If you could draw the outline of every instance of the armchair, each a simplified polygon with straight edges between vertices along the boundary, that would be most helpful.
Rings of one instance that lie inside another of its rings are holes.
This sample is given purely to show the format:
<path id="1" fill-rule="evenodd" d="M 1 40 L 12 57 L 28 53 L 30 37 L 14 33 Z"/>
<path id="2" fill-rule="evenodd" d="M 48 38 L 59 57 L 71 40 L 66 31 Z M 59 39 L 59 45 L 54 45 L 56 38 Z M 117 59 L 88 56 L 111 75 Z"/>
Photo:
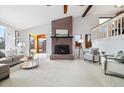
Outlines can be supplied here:
<path id="1" fill-rule="evenodd" d="M 84 50 L 83 54 L 83 58 L 84 60 L 88 60 L 94 62 L 100 61 L 100 56 L 99 49 L 97 48 L 90 48 L 92 49 L 88 49 Z"/>
<path id="2" fill-rule="evenodd" d="M 124 59 L 122 58 L 117 58 L 111 55 L 112 56 L 108 55 L 103 56 L 105 57 L 104 70 L 104 74 L 106 75 L 110 75 L 119 77 L 124 78 L 124 62 L 123 64 Z"/>

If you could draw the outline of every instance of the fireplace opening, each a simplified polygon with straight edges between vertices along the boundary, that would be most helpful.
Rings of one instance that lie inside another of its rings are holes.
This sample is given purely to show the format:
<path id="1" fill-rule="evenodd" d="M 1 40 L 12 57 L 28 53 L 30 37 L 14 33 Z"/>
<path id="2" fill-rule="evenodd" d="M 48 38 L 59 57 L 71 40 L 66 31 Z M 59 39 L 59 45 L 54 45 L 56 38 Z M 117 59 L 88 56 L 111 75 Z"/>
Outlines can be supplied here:
<path id="1" fill-rule="evenodd" d="M 69 45 L 55 45 L 55 54 L 70 54 L 69 47 Z"/>

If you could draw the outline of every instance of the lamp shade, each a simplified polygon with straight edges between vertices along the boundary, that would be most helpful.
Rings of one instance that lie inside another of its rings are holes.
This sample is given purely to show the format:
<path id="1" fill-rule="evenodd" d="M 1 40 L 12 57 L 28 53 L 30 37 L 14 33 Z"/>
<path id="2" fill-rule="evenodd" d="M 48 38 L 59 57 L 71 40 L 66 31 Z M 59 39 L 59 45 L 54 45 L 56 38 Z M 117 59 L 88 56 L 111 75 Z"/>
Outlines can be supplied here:
<path id="1" fill-rule="evenodd" d="M 37 51 L 34 49 L 29 50 L 33 53 L 35 53 Z"/>

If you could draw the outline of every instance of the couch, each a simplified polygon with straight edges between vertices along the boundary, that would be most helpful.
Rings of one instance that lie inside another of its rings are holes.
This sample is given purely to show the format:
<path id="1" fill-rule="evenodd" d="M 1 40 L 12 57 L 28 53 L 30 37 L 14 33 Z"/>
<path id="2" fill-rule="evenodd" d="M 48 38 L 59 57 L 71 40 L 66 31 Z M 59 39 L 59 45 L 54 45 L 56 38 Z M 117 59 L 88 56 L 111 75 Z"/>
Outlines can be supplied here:
<path id="1" fill-rule="evenodd" d="M 10 67 L 15 65 L 21 62 L 20 59 L 24 57 L 24 55 L 17 55 L 12 51 L 8 51 L 4 53 L 5 52 L 0 51 L 0 80 L 6 78 L 8 78 L 10 74 Z"/>
<path id="2" fill-rule="evenodd" d="M 6 57 L 0 58 L 0 64 L 8 64 L 9 66 L 13 66 L 19 63 L 20 63 L 20 59 L 24 57 L 23 55 L 17 55 L 10 57 Z"/>
<path id="3" fill-rule="evenodd" d="M 0 51 L 0 65 L 1 63 L 4 64 L 9 64 L 7 65 L 12 66 L 16 64 L 20 63 L 20 59 L 24 57 L 23 55 L 17 55 L 15 51 L 16 50 L 2 50 L 4 51 Z"/>
<path id="4" fill-rule="evenodd" d="M 92 48 L 88 49 L 84 49 L 83 52 L 83 58 L 84 60 L 88 60 L 94 62 L 100 61 L 100 59 L 99 48 Z"/>
<path id="5" fill-rule="evenodd" d="M 9 78 L 10 72 L 9 65 L 5 64 L 0 64 L 0 80 L 4 79 Z"/>

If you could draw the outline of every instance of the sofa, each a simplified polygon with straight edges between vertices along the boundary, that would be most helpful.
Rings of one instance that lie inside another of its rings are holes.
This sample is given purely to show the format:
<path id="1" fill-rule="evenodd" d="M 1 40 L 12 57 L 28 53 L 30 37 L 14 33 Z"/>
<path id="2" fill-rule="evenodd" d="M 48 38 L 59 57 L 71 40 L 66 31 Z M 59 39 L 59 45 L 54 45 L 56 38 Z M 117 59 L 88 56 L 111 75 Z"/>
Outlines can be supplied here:
<path id="1" fill-rule="evenodd" d="M 24 55 L 20 55 L 14 54 L 16 53 L 12 50 L 8 51 L 4 51 L 6 52 L 0 51 L 0 80 L 6 78 L 8 78 L 10 74 L 10 67 L 20 63 L 21 62 L 20 59 L 24 57 Z"/>
<path id="2" fill-rule="evenodd" d="M 7 65 L 12 66 L 16 64 L 20 63 L 20 59 L 24 57 L 23 55 L 17 55 L 15 51 L 13 50 L 3 50 L 5 51 L 0 51 L 0 65 L 1 63 L 4 64 L 9 64 Z"/>
<path id="3" fill-rule="evenodd" d="M 9 78 L 10 72 L 10 70 L 9 65 L 5 64 L 0 64 L 0 80 L 4 79 Z"/>
<path id="4" fill-rule="evenodd" d="M 10 67 L 15 65 L 19 63 L 20 63 L 20 59 L 24 57 L 23 55 L 17 55 L 10 57 L 6 57 L 0 58 L 0 64 L 8 64 Z"/>
<path id="5" fill-rule="evenodd" d="M 83 58 L 84 60 L 88 60 L 93 62 L 97 62 L 101 60 L 100 59 L 99 48 L 90 48 L 88 49 L 84 49 L 83 52 Z"/>

